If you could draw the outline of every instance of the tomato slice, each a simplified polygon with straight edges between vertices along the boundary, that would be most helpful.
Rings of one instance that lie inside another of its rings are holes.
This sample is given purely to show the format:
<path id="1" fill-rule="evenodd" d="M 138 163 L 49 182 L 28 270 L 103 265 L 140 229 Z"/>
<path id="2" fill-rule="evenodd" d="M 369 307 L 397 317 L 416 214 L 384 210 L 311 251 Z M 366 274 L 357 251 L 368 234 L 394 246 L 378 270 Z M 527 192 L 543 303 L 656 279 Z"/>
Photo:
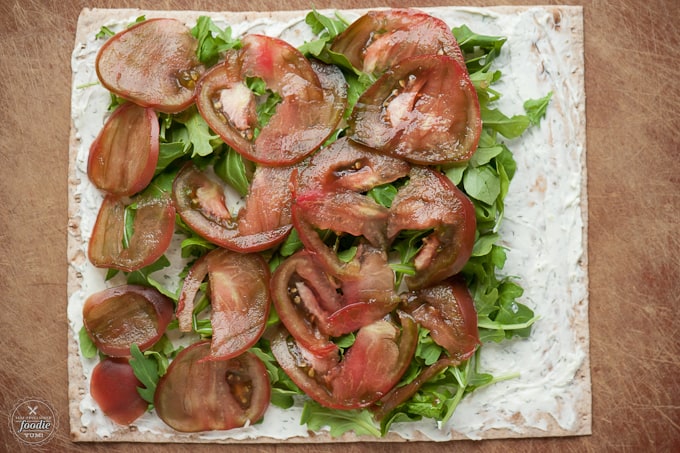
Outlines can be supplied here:
<path id="1" fill-rule="evenodd" d="M 241 235 L 245 236 L 252 235 L 267 231 L 274 231 L 282 227 L 289 227 L 292 223 L 291 205 L 292 201 L 291 179 L 295 166 L 276 167 L 258 166 L 255 170 L 246 199 L 245 205 L 239 213 L 238 220 L 238 228 Z"/>
<path id="2" fill-rule="evenodd" d="M 416 275 L 406 277 L 405 281 L 411 289 L 422 288 L 438 282 L 459 272 L 471 256 L 475 238 L 476 220 L 473 203 L 449 179 L 440 172 L 427 167 L 414 166 L 411 170 L 409 183 L 400 188 L 392 203 L 387 231 L 388 237 L 394 239 L 401 230 L 424 230 L 433 228 L 433 232 L 424 239 L 424 243 L 414 260 Z"/>
<path id="3" fill-rule="evenodd" d="M 143 387 L 142 383 L 137 379 L 127 358 L 117 358 L 107 357 L 97 364 L 92 372 L 90 383 L 90 393 L 104 413 L 115 422 L 122 425 L 129 425 L 146 412 L 149 404 L 138 394 L 137 387 Z"/>
<path id="4" fill-rule="evenodd" d="M 153 288 L 136 285 L 124 285 L 103 290 L 88 297 L 83 308 L 83 321 L 87 332 L 99 351 L 107 355 L 117 357 L 130 356 L 130 347 L 134 343 L 143 351 L 154 345 L 165 332 L 168 324 L 173 316 L 174 308 L 172 301 Z"/>
<path id="5" fill-rule="evenodd" d="M 238 355 L 254 344 L 264 331 L 270 307 L 269 282 L 269 267 L 260 255 L 235 253 L 224 249 L 216 249 L 207 255 L 211 305 L 212 309 L 211 319 L 213 331 L 210 359 L 225 359 Z"/>
<path id="6" fill-rule="evenodd" d="M 476 149 L 482 126 L 477 95 L 464 67 L 455 58 L 444 55 L 415 56 L 402 60 L 388 70 L 360 96 L 348 120 L 350 131 L 348 135 L 351 139 L 382 152 L 418 164 L 444 164 L 468 161 Z"/>
<path id="7" fill-rule="evenodd" d="M 354 344 L 345 352 L 344 359 L 339 362 L 336 351 L 332 351 L 324 356 L 311 358 L 309 353 L 283 329 L 279 330 L 272 339 L 271 348 L 276 360 L 292 380 L 310 397 L 324 406 L 337 409 L 354 409 L 369 406 L 394 387 L 408 367 L 414 353 L 417 342 L 417 326 L 410 316 L 400 313 L 401 326 L 390 320 L 380 320 L 363 327 L 357 332 Z"/>
<path id="8" fill-rule="evenodd" d="M 293 227 L 288 221 L 286 204 L 290 203 L 290 192 L 287 186 L 279 185 L 283 179 L 279 174 L 279 183 L 263 188 L 265 182 L 261 181 L 255 185 L 247 199 L 245 211 L 249 213 L 241 223 L 237 217 L 232 215 L 226 205 L 225 193 L 226 185 L 216 176 L 205 171 L 201 171 L 194 165 L 190 163 L 181 169 L 174 181 L 172 194 L 178 213 L 184 222 L 203 238 L 221 247 L 240 252 L 255 252 L 265 250 L 282 242 Z M 275 215 L 265 221 L 259 221 L 254 212 L 264 208 L 266 213 L 274 209 Z M 284 205 L 273 208 L 273 204 L 283 201 Z M 267 171 L 259 178 L 267 178 Z M 272 229 L 264 229 L 275 225 Z"/>
<path id="9" fill-rule="evenodd" d="M 315 354 L 320 356 L 336 349 L 330 338 L 344 335 L 382 318 L 396 308 L 400 300 L 394 289 L 394 275 L 387 263 L 387 255 L 381 250 L 362 244 L 358 249 L 353 260 L 344 267 L 335 272 L 324 270 L 308 251 L 301 251 L 289 258 L 277 268 L 272 278 L 272 297 L 280 318 L 289 331 L 304 348 Z"/>
<path id="10" fill-rule="evenodd" d="M 155 408 L 159 417 L 168 425 L 177 431 L 186 432 L 195 432 L 213 430 L 228 430 L 254 423 L 261 419 L 268 406 L 271 392 L 268 374 L 264 365 L 257 357 L 248 352 L 227 360 L 205 360 L 210 355 L 210 343 L 205 341 L 196 343 L 182 350 L 172 362 L 167 371 L 158 383 L 154 399 Z"/>
<path id="11" fill-rule="evenodd" d="M 108 39 L 99 52 L 96 59 L 96 70 L 102 85 L 110 91 L 141 106 L 150 107 L 163 112 L 172 113 L 180 112 L 193 103 L 195 83 L 204 69 L 196 56 L 198 41 L 193 37 L 189 28 L 176 19 L 164 19 L 159 18 L 146 20 L 127 29 Z"/>
<path id="12" fill-rule="evenodd" d="M 344 54 L 355 68 L 367 73 L 381 74 L 387 69 L 405 58 L 418 55 L 449 55 L 464 64 L 463 56 L 456 40 L 446 23 L 439 19 L 418 10 L 394 9 L 368 12 L 355 21 L 342 33 L 335 38 L 331 46 L 332 51 Z"/>
<path id="13" fill-rule="evenodd" d="M 300 172 L 296 183 L 293 210 L 293 221 L 304 245 L 319 254 L 324 253 L 325 248 L 311 227 L 359 236 L 364 236 L 373 246 L 385 246 L 387 242 L 386 233 L 386 224 L 389 214 L 388 210 L 363 193 L 374 187 L 394 181 L 407 174 L 411 166 L 400 159 L 376 153 L 345 138 L 341 138 L 314 155 L 307 166 Z"/>
<path id="14" fill-rule="evenodd" d="M 109 193 L 121 196 L 131 196 L 145 188 L 150 182 L 153 177 L 158 160 L 159 146 L 159 122 L 153 109 L 140 107 L 132 103 L 125 103 L 116 109 L 104 125 L 98 136 L 92 144 L 90 149 L 87 172 L 90 180 L 96 187 Z"/>
<path id="15" fill-rule="evenodd" d="M 411 314 L 418 323 L 429 330 L 431 336 L 435 342 L 446 349 L 450 356 L 462 360 L 468 359 L 480 344 L 477 326 L 477 315 L 473 299 L 463 279 L 459 278 L 453 278 L 433 286 L 416 291 L 415 298 L 406 310 Z"/>
<path id="16" fill-rule="evenodd" d="M 154 262 L 163 255 L 169 246 L 174 232 L 175 218 L 175 209 L 169 195 L 165 194 L 158 197 L 140 195 L 127 204 L 123 199 L 110 195 L 105 197 L 99 211 L 89 243 L 88 254 L 90 262 L 96 267 L 113 268 L 127 272 L 131 272 L 142 268 Z M 126 215 L 134 215 L 132 226 L 133 231 L 126 248 L 124 241 L 126 226 Z"/>
<path id="17" fill-rule="evenodd" d="M 299 162 L 322 144 L 331 134 L 342 117 L 346 103 L 344 90 L 338 85 L 336 77 L 327 77 L 328 69 L 319 77 L 310 63 L 297 49 L 280 39 L 253 34 L 242 38 L 243 48 L 227 52 L 224 62 L 215 66 L 200 79 L 197 86 L 197 105 L 200 112 L 212 129 L 227 143 L 251 161 L 269 165 L 286 165 Z M 282 99 L 268 123 L 261 127 L 258 121 L 256 109 L 258 98 L 246 85 L 246 79 L 255 77 L 261 78 L 269 89 L 278 94 Z"/>
<path id="18" fill-rule="evenodd" d="M 195 298 L 204 279 L 207 274 L 209 281 L 209 295 L 211 302 L 211 322 L 213 331 L 211 351 L 208 360 L 219 360 L 226 359 L 239 355 L 255 343 L 264 331 L 270 307 L 269 284 L 269 268 L 261 256 L 253 254 L 242 254 L 223 249 L 215 249 L 202 257 L 193 264 L 183 284 L 178 303 L 177 314 L 181 331 L 191 331 L 192 315 Z"/>

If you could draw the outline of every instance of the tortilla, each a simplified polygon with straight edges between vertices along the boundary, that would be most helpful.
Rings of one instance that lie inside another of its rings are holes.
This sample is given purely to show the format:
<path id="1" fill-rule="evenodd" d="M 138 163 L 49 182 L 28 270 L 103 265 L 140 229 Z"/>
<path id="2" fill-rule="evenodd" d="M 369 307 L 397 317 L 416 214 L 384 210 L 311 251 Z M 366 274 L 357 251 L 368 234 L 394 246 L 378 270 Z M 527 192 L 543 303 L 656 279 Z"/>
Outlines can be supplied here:
<path id="1" fill-rule="evenodd" d="M 68 284 L 69 388 L 71 436 L 76 441 L 113 441 L 235 443 L 382 441 L 474 439 L 583 435 L 591 433 L 591 398 L 589 360 L 587 246 L 587 217 L 583 22 L 581 6 L 472 8 L 440 7 L 422 9 L 454 26 L 465 24 L 478 33 L 509 37 L 496 64 L 503 72 L 503 80 L 497 88 L 504 95 L 497 107 L 509 114 L 521 113 L 522 101 L 554 92 L 550 107 L 540 126 L 529 129 L 521 138 L 508 143 L 519 166 L 506 201 L 506 216 L 500 234 L 508 255 L 503 274 L 515 276 L 526 291 L 521 300 L 540 316 L 529 339 L 484 345 L 480 368 L 497 376 L 515 372 L 521 375 L 475 391 L 464 399 L 447 425 L 440 428 L 431 420 L 393 425 L 391 434 L 381 439 L 346 434 L 336 439 L 326 431 L 311 434 L 299 422 L 301 405 L 285 411 L 271 406 L 262 423 L 230 431 L 186 434 L 174 431 L 149 412 L 128 427 L 119 426 L 103 415 L 89 394 L 89 375 L 98 359 L 84 359 L 80 354 L 77 335 L 82 326 L 82 306 L 88 295 L 105 287 L 105 270 L 94 268 L 86 259 L 87 244 L 102 196 L 87 179 L 86 166 L 88 149 L 104 121 L 110 96 L 97 82 L 93 61 L 102 40 L 94 38 L 103 24 L 116 31 L 139 17 L 175 17 L 192 26 L 199 15 L 209 15 L 220 25 L 230 24 L 235 34 L 255 32 L 279 36 L 298 45 L 312 36 L 304 22 L 306 11 L 262 12 L 226 12 L 160 11 L 84 9 L 79 18 L 72 61 L 73 81 L 69 165 Z M 358 18 L 365 10 L 351 10 L 341 13 L 349 19 Z"/>

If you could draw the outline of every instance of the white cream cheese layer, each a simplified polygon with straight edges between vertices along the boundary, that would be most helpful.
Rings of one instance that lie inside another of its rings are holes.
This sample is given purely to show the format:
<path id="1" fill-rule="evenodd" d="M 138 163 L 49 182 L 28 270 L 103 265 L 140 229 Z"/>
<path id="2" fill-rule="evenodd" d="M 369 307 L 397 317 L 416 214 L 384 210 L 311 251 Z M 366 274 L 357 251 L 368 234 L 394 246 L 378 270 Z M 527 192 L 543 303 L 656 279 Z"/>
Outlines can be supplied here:
<path id="1" fill-rule="evenodd" d="M 588 360 L 586 239 L 585 234 L 585 95 L 583 81 L 582 24 L 580 8 L 514 8 L 423 8 L 452 27 L 465 24 L 478 33 L 508 37 L 496 66 L 504 74 L 496 89 L 504 95 L 497 105 L 505 114 L 521 114 L 523 101 L 553 92 L 552 102 L 540 126 L 531 127 L 520 139 L 507 142 L 517 161 L 517 171 L 506 200 L 505 218 L 500 232 L 502 245 L 508 249 L 504 275 L 513 277 L 525 290 L 521 300 L 540 316 L 530 338 L 483 345 L 480 369 L 497 376 L 518 373 L 518 377 L 482 388 L 465 397 L 446 427 L 431 421 L 395 424 L 392 429 L 400 438 L 438 441 L 460 438 L 518 437 L 548 435 L 588 434 L 590 427 L 590 394 Z M 107 271 L 95 268 L 86 260 L 88 243 L 103 195 L 88 181 L 86 173 L 89 148 L 108 115 L 109 93 L 98 83 L 94 67 L 96 53 L 105 40 L 95 38 L 95 31 L 76 44 L 72 57 L 73 78 L 72 116 L 77 152 L 69 177 L 76 185 L 70 204 L 69 262 L 77 283 L 69 287 L 68 318 L 74 339 L 82 327 L 82 307 L 87 296 L 123 280 L 103 281 Z M 261 423 L 241 429 L 187 435 L 173 432 L 152 411 L 134 422 L 134 431 L 151 435 L 155 441 L 171 440 L 224 442 L 234 440 L 257 439 L 264 442 L 288 439 L 298 440 L 310 437 L 306 427 L 300 424 L 301 404 L 287 410 L 270 407 Z M 314 37 L 304 21 L 304 13 L 286 13 L 284 21 L 260 17 L 230 23 L 224 14 L 209 13 L 220 27 L 230 24 L 235 35 L 255 32 L 280 37 L 296 46 Z M 80 431 L 97 434 L 89 440 L 129 440 L 130 429 L 123 430 L 103 414 L 89 394 L 89 377 L 98 360 L 79 358 L 84 381 L 80 394 Z M 154 275 L 172 290 L 178 288 L 177 272 L 183 265 L 177 253 L 179 237 L 167 253 L 174 266 Z M 117 32 L 141 13 L 102 24 Z M 186 17 L 187 25 L 193 26 L 198 13 L 174 13 L 173 17 Z M 351 21 L 360 15 L 358 11 L 340 13 Z M 146 17 L 168 16 L 157 10 Z"/>

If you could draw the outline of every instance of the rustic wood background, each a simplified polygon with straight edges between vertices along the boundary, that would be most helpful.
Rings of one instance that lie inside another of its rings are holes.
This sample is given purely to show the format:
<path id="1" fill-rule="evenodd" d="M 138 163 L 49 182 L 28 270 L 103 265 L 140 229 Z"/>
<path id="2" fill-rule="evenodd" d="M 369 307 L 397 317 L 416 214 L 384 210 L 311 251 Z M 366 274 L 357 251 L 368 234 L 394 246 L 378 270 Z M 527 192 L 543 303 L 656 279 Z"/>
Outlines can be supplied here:
<path id="1" fill-rule="evenodd" d="M 590 292 L 591 361 L 593 388 L 593 435 L 586 437 L 426 444 L 389 444 L 308 445 L 305 452 L 404 452 L 422 448 L 432 452 L 505 451 L 680 451 L 680 325 L 676 311 L 680 306 L 680 132 L 680 0 L 632 0 L 556 1 L 461 1 L 466 5 L 567 3 L 584 5 L 586 63 Z M 345 1 L 307 0 L 138 1 L 124 0 L 0 0 L 0 283 L 0 451 L 30 451 L 9 432 L 8 416 L 16 401 L 34 396 L 48 401 L 58 411 L 59 430 L 43 451 L 208 451 L 215 447 L 201 445 L 73 444 L 68 436 L 66 349 L 66 312 L 67 162 L 71 79 L 70 60 L 78 14 L 82 7 L 138 7 L 152 9 L 258 10 L 395 6 L 442 6 L 453 2 L 424 0 L 415 2 L 362 0 Z M 303 448 L 298 445 L 220 445 L 220 451 L 293 453 Z"/>

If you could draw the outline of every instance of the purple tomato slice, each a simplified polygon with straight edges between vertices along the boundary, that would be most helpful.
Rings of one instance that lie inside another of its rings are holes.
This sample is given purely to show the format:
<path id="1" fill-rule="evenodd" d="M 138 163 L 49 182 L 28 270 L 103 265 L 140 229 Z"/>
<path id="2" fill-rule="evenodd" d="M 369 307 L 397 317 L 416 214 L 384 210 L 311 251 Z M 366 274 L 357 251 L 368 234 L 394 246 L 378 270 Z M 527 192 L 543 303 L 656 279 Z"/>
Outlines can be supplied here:
<path id="1" fill-rule="evenodd" d="M 105 197 L 100 208 L 89 242 L 88 255 L 90 262 L 97 267 L 118 269 L 127 272 L 132 272 L 153 263 L 163 255 L 169 246 L 174 232 L 175 218 L 175 208 L 169 195 L 165 194 L 155 197 L 141 194 L 128 203 L 124 199 L 109 195 Z M 132 234 L 125 245 L 126 229 L 126 215 L 133 215 Z"/>
<path id="2" fill-rule="evenodd" d="M 272 339 L 271 348 L 276 359 L 288 376 L 309 396 L 323 406 L 338 409 L 354 409 L 370 406 L 394 387 L 408 367 L 414 353 L 417 342 L 417 326 L 410 316 L 400 313 L 400 325 L 391 320 L 385 319 L 363 326 L 357 333 L 355 343 L 346 351 L 343 360 L 339 359 L 337 351 L 329 351 L 326 355 L 314 356 L 307 351 L 284 329 L 280 329 Z"/>
<path id="3" fill-rule="evenodd" d="M 261 419 L 269 404 L 271 390 L 268 374 L 262 361 L 249 352 L 227 360 L 207 360 L 211 350 L 209 341 L 202 341 L 194 344 L 182 350 L 171 363 L 166 373 L 158 383 L 154 399 L 154 406 L 159 417 L 170 427 L 181 432 L 196 432 L 214 430 L 228 430 L 255 423 Z"/>
<path id="4" fill-rule="evenodd" d="M 146 20 L 130 27 L 107 40 L 98 53 L 96 61 L 96 70 L 102 85 L 110 91 L 141 106 L 148 107 L 167 113 L 177 113 L 190 106 L 194 99 L 194 88 L 197 80 L 204 70 L 196 55 L 198 41 L 193 37 L 189 28 L 176 19 L 155 18 Z"/>
<path id="5" fill-rule="evenodd" d="M 446 55 L 456 58 L 459 62 L 465 63 L 457 42 L 451 31 L 445 22 L 421 11 L 410 9 L 396 9 L 369 12 L 355 21 L 342 33 L 335 38 L 331 46 L 331 50 L 345 55 L 355 68 L 367 73 L 381 74 L 387 69 L 405 58 L 418 55 Z"/>
<path id="6" fill-rule="evenodd" d="M 172 194 L 178 213 L 184 222 L 203 238 L 223 248 L 244 253 L 261 251 L 272 247 L 283 241 L 292 228 L 285 213 L 287 209 L 285 205 L 274 208 L 280 211 L 276 223 L 271 219 L 265 222 L 258 222 L 253 212 L 257 207 L 248 208 L 249 205 L 276 203 L 281 202 L 290 203 L 287 186 L 280 188 L 272 186 L 263 190 L 262 183 L 255 185 L 253 195 L 248 195 L 245 211 L 250 213 L 244 220 L 243 234 L 240 229 L 238 217 L 231 214 L 226 204 L 225 192 L 226 186 L 216 175 L 200 170 L 190 162 L 182 168 L 174 180 Z M 262 230 L 275 224 L 279 224 L 271 229 Z M 262 200 L 272 196 L 270 200 Z"/>
<path id="7" fill-rule="evenodd" d="M 104 413 L 115 422 L 121 425 L 129 425 L 146 412 L 148 404 L 137 391 L 137 387 L 143 387 L 142 383 L 138 380 L 127 358 L 118 358 L 108 357 L 97 364 L 93 370 L 90 381 L 90 394 Z"/>
<path id="8" fill-rule="evenodd" d="M 351 139 L 386 154 L 401 158 L 413 163 L 429 165 L 462 162 L 468 161 L 476 149 L 482 127 L 478 98 L 465 68 L 455 58 L 444 55 L 428 55 L 412 57 L 402 60 L 388 70 L 360 96 L 348 120 L 350 128 L 348 135 Z"/>
<path id="9" fill-rule="evenodd" d="M 137 344 L 141 351 L 148 349 L 156 343 L 165 332 L 168 324 L 172 318 L 174 310 L 174 305 L 171 300 L 153 288 L 136 285 L 125 285 L 106 289 L 93 294 L 86 299 L 83 309 L 83 320 L 86 331 L 99 351 L 107 355 L 117 357 L 130 356 L 130 348 L 132 344 Z"/>
<path id="10" fill-rule="evenodd" d="M 227 52 L 224 62 L 215 66 L 200 79 L 197 86 L 197 105 L 200 112 L 210 126 L 223 140 L 248 159 L 262 164 L 279 166 L 299 162 L 316 149 L 329 137 L 342 117 L 345 106 L 342 87 L 337 84 L 337 78 L 326 75 L 327 70 L 319 77 L 310 63 L 299 51 L 283 40 L 262 35 L 250 34 L 242 38 L 243 48 Z M 260 126 L 256 111 L 258 96 L 245 85 L 248 78 L 259 78 L 263 80 L 267 88 L 281 96 L 281 101 L 266 125 Z"/>
<path id="11" fill-rule="evenodd" d="M 463 279 L 459 278 L 452 278 L 438 284 L 416 291 L 412 303 L 405 310 L 411 314 L 418 323 L 430 331 L 431 336 L 435 342 L 447 350 L 449 356 L 461 360 L 466 360 L 472 355 L 480 344 L 477 326 L 477 315 L 473 299 Z"/>
<path id="12" fill-rule="evenodd" d="M 125 103 L 117 108 L 105 124 L 90 148 L 87 171 L 89 179 L 96 187 L 109 193 L 120 196 L 131 196 L 145 188 L 150 182 L 153 177 L 158 160 L 159 146 L 159 124 L 156 114 L 153 109 L 140 107 L 133 103 Z"/>
<path id="13" fill-rule="evenodd" d="M 458 273 L 469 259 L 475 239 L 476 219 L 473 203 L 453 183 L 440 172 L 427 167 L 413 166 L 409 175 L 409 183 L 400 188 L 395 197 L 391 206 L 387 232 L 389 238 L 394 239 L 401 230 L 426 230 L 432 228 L 433 232 L 424 238 L 424 243 L 414 260 L 416 274 L 405 279 L 410 289 L 422 288 L 431 285 Z"/>

